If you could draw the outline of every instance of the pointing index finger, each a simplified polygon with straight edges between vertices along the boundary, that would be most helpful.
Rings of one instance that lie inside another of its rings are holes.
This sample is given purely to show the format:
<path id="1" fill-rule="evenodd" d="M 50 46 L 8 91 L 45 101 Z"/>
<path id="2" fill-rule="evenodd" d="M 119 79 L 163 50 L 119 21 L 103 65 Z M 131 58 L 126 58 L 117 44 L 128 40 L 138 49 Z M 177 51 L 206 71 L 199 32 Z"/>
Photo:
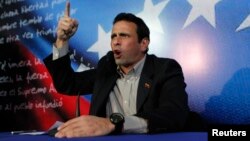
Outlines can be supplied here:
<path id="1" fill-rule="evenodd" d="M 64 16 L 70 17 L 70 1 L 68 0 L 66 4 L 66 6 Z"/>

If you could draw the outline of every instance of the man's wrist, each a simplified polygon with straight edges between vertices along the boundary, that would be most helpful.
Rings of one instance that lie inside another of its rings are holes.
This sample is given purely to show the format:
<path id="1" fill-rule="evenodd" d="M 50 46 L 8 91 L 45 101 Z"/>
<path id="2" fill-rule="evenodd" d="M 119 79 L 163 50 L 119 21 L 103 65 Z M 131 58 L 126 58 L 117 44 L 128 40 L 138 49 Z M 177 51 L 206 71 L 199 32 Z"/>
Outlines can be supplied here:
<path id="1" fill-rule="evenodd" d="M 123 115 L 119 113 L 112 113 L 110 116 L 110 122 L 115 126 L 113 131 L 112 134 L 118 134 L 122 132 L 125 120 Z"/>
<path id="2" fill-rule="evenodd" d="M 55 47 L 58 48 L 62 48 L 64 46 L 66 46 L 64 45 L 68 43 L 68 41 L 66 40 L 57 39 L 55 43 L 54 44 Z"/>

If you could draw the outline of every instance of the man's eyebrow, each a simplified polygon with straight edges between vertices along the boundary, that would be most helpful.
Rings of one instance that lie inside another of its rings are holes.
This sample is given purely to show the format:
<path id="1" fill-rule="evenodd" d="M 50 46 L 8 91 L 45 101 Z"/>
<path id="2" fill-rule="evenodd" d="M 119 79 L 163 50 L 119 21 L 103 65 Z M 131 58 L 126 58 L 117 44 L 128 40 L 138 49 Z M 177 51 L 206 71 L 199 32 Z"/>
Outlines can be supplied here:
<path id="1" fill-rule="evenodd" d="M 120 36 L 130 36 L 130 34 L 129 33 L 121 32 L 119 33 L 113 33 L 111 34 L 111 38 L 113 38 L 119 35 Z"/>
<path id="2" fill-rule="evenodd" d="M 121 36 L 129 36 L 129 33 L 126 33 L 122 32 L 118 34 Z"/>

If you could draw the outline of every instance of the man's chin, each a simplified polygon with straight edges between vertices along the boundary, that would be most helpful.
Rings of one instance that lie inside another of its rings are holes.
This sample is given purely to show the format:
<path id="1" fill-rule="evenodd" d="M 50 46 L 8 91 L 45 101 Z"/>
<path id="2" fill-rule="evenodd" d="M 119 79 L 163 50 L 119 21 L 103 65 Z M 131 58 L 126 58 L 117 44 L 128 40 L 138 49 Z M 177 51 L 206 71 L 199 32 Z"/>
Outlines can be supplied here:
<path id="1" fill-rule="evenodd" d="M 125 62 L 120 59 L 115 59 L 115 63 L 118 65 L 125 65 Z"/>
<path id="2" fill-rule="evenodd" d="M 122 62 L 120 61 L 115 60 L 116 65 L 122 65 Z"/>

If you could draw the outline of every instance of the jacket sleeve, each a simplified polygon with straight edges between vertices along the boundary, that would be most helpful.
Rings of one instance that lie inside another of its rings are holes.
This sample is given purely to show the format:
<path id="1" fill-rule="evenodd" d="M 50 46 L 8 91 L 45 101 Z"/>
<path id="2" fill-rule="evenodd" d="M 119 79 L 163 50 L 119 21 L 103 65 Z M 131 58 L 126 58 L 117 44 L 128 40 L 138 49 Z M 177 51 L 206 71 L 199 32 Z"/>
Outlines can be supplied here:
<path id="1" fill-rule="evenodd" d="M 89 70 L 81 72 L 76 72 L 72 69 L 69 55 L 67 55 L 56 60 L 52 60 L 52 54 L 44 59 L 44 64 L 46 65 L 47 69 L 52 77 L 53 83 L 57 91 L 60 93 L 68 95 L 76 95 L 79 93 L 84 94 L 84 93 L 88 94 L 93 92 L 93 87 L 95 79 L 96 70 L 94 69 Z"/>

